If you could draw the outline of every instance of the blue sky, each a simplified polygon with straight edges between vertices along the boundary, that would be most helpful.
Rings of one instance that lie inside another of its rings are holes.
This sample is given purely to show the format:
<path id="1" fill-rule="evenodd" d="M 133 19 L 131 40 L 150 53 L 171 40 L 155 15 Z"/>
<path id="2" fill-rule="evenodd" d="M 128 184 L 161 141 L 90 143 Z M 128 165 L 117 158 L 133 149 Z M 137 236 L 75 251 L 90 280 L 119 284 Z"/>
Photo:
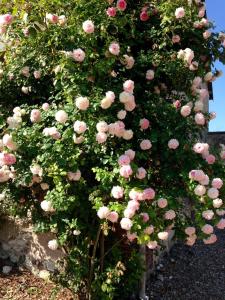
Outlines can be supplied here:
<path id="1" fill-rule="evenodd" d="M 210 101 L 209 110 L 217 112 L 217 118 L 211 121 L 209 127 L 209 131 L 225 131 L 225 68 L 221 63 L 216 63 L 216 67 L 218 70 L 222 70 L 224 75 L 218 79 L 213 83 L 213 88 L 214 100 Z M 225 0 L 206 0 L 207 14 L 208 19 L 215 22 L 216 27 L 215 31 L 225 31 L 225 19 L 224 15 L 225 9 Z"/>

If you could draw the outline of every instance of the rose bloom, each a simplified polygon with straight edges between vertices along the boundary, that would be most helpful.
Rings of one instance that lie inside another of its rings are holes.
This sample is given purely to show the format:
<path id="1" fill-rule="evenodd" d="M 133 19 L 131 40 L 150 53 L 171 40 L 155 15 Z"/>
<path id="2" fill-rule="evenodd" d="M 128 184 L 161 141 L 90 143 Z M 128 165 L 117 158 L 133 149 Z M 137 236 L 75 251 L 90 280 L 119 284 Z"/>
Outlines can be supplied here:
<path id="1" fill-rule="evenodd" d="M 6 153 L 0 153 L 0 166 L 9 165 L 7 166 L 15 164 L 16 162 L 16 158 L 14 154 Z"/>
<path id="2" fill-rule="evenodd" d="M 135 211 L 139 209 L 140 205 L 140 203 L 136 200 L 130 200 L 129 202 L 128 200 L 127 208 L 129 208 Z"/>
<path id="3" fill-rule="evenodd" d="M 194 245 L 196 241 L 196 237 L 194 236 L 189 236 L 186 240 L 186 245 L 191 246 L 193 246 Z"/>
<path id="4" fill-rule="evenodd" d="M 134 241 L 137 237 L 137 235 L 138 234 L 134 233 L 127 232 L 127 237 L 130 242 Z"/>
<path id="5" fill-rule="evenodd" d="M 158 234 L 158 238 L 161 240 L 167 240 L 169 235 L 168 232 L 164 231 L 165 232 L 159 232 Z"/>
<path id="6" fill-rule="evenodd" d="M 42 106 L 42 108 L 45 112 L 46 111 L 49 109 L 49 104 L 48 103 L 44 103 Z"/>
<path id="7" fill-rule="evenodd" d="M 120 170 L 120 175 L 125 178 L 129 178 L 133 173 L 132 169 L 130 165 L 125 165 L 121 167 Z"/>
<path id="8" fill-rule="evenodd" d="M 96 128 L 98 132 L 107 132 L 108 130 L 108 125 L 105 121 L 101 121 L 97 123 Z"/>
<path id="9" fill-rule="evenodd" d="M 119 216 L 117 212 L 113 211 L 109 213 L 107 217 L 107 220 L 111 221 L 112 223 L 116 223 L 118 220 Z"/>
<path id="10" fill-rule="evenodd" d="M 211 210 L 207 210 L 202 212 L 202 217 L 207 220 L 211 220 L 214 216 L 214 212 Z"/>
<path id="11" fill-rule="evenodd" d="M 100 132 L 96 134 L 96 140 L 98 143 L 99 144 L 105 143 L 107 139 L 107 134 L 103 132 Z"/>
<path id="12" fill-rule="evenodd" d="M 109 109 L 107 108 L 111 107 L 112 103 L 113 103 L 110 99 L 105 97 L 105 98 L 102 99 L 100 104 L 102 109 Z"/>
<path id="13" fill-rule="evenodd" d="M 130 112 L 134 110 L 136 106 L 136 104 L 134 100 L 131 101 L 126 103 L 125 104 L 125 110 Z"/>
<path id="14" fill-rule="evenodd" d="M 181 102 L 178 100 L 177 100 L 173 102 L 173 106 L 177 109 L 181 107 Z"/>
<path id="15" fill-rule="evenodd" d="M 95 28 L 94 27 L 94 23 L 90 20 L 85 20 L 87 21 L 83 22 L 82 27 L 85 33 L 89 34 L 93 33 Z"/>
<path id="16" fill-rule="evenodd" d="M 85 97 L 79 97 L 75 99 L 75 104 L 78 109 L 83 110 L 81 111 L 87 110 L 87 109 L 89 106 L 89 100 Z"/>
<path id="17" fill-rule="evenodd" d="M 40 79 L 41 77 L 41 71 L 36 70 L 36 71 L 33 72 L 33 74 L 35 78 L 36 79 Z"/>
<path id="18" fill-rule="evenodd" d="M 133 57 L 132 56 L 124 55 L 123 56 L 125 60 L 124 62 L 125 64 L 125 68 L 128 69 L 132 69 L 134 65 L 135 61 Z"/>
<path id="19" fill-rule="evenodd" d="M 103 206 L 101 207 L 100 207 L 97 213 L 97 214 L 100 219 L 104 219 L 107 218 L 108 214 L 109 216 L 110 210 L 107 208 L 109 207 Z"/>
<path id="20" fill-rule="evenodd" d="M 215 189 L 220 189 L 223 185 L 223 181 L 219 178 L 214 178 L 212 181 L 212 187 L 217 188 Z"/>
<path id="21" fill-rule="evenodd" d="M 121 155 L 118 160 L 118 163 L 120 166 L 125 165 L 129 165 L 131 161 L 129 157 L 130 156 L 125 155 Z"/>
<path id="22" fill-rule="evenodd" d="M 117 9 L 121 11 L 124 11 L 126 9 L 127 5 L 126 1 L 124 0 L 118 0 L 117 3 Z"/>
<path id="23" fill-rule="evenodd" d="M 60 26 L 64 26 L 66 24 L 67 20 L 65 16 L 66 15 L 60 15 L 58 19 L 58 22 Z"/>
<path id="24" fill-rule="evenodd" d="M 46 20 L 53 24 L 56 24 L 58 21 L 58 16 L 54 14 L 47 13 L 46 16 Z"/>
<path id="25" fill-rule="evenodd" d="M 130 80 L 128 80 L 123 83 L 123 87 L 124 91 L 132 94 L 134 89 L 134 81 Z"/>
<path id="26" fill-rule="evenodd" d="M 196 113 L 195 117 L 195 121 L 197 125 L 203 125 L 201 126 L 205 125 L 205 118 L 203 114 L 201 113 Z"/>
<path id="27" fill-rule="evenodd" d="M 207 193 L 208 197 L 212 199 L 214 199 L 218 198 L 219 194 L 219 191 L 215 188 L 210 188 Z"/>
<path id="28" fill-rule="evenodd" d="M 111 191 L 111 193 L 113 197 L 113 198 L 118 199 L 123 198 L 124 193 L 124 189 L 122 187 L 118 186 L 114 186 Z"/>
<path id="29" fill-rule="evenodd" d="M 157 204 L 159 208 L 164 208 L 168 205 L 168 201 L 166 199 L 162 198 L 161 198 L 157 200 Z"/>
<path id="30" fill-rule="evenodd" d="M 48 248 L 53 251 L 57 250 L 59 245 L 58 246 L 58 241 L 55 239 L 51 240 L 48 242 Z"/>
<path id="31" fill-rule="evenodd" d="M 145 130 L 149 128 L 150 124 L 149 120 L 145 118 L 143 119 L 141 119 L 139 124 L 142 130 Z"/>
<path id="32" fill-rule="evenodd" d="M 209 224 L 205 224 L 201 229 L 203 233 L 208 234 L 212 234 L 213 232 L 213 226 L 212 226 Z"/>
<path id="33" fill-rule="evenodd" d="M 150 218 L 149 217 L 148 213 L 143 212 L 143 213 L 140 214 L 140 216 L 141 216 L 144 223 L 148 222 Z"/>
<path id="34" fill-rule="evenodd" d="M 60 111 L 56 112 L 55 117 L 56 121 L 57 121 L 62 124 L 65 124 L 68 119 L 68 114 L 63 110 L 58 110 Z"/>
<path id="35" fill-rule="evenodd" d="M 213 200 L 213 207 L 216 208 L 220 208 L 223 204 L 223 203 L 222 199 L 217 198 Z"/>
<path id="36" fill-rule="evenodd" d="M 152 250 L 156 249 L 158 245 L 157 241 L 150 241 L 147 243 L 147 247 L 151 250 Z"/>
<path id="37" fill-rule="evenodd" d="M 209 31 L 205 31 L 203 34 L 204 39 L 208 39 L 211 35 L 211 32 Z"/>
<path id="38" fill-rule="evenodd" d="M 188 227 L 185 229 L 185 233 L 190 236 L 194 235 L 196 232 L 196 231 L 195 227 Z"/>
<path id="39" fill-rule="evenodd" d="M 206 192 L 206 189 L 204 185 L 197 185 L 195 189 L 194 190 L 195 195 L 199 196 L 203 196 Z"/>
<path id="40" fill-rule="evenodd" d="M 85 139 L 84 136 L 81 135 L 77 137 L 76 134 L 73 134 L 73 140 L 75 144 L 79 144 L 83 143 Z"/>
<path id="41" fill-rule="evenodd" d="M 150 140 L 143 140 L 140 144 L 140 148 L 143 150 L 148 150 L 152 148 L 152 145 Z"/>
<path id="42" fill-rule="evenodd" d="M 216 242 L 217 240 L 217 236 L 215 234 L 211 234 L 210 237 L 206 238 L 208 239 L 203 239 L 204 244 L 212 244 Z"/>
<path id="43" fill-rule="evenodd" d="M 175 17 L 178 19 L 183 18 L 185 15 L 185 11 L 183 7 L 180 7 L 176 9 L 175 13 Z"/>
<path id="44" fill-rule="evenodd" d="M 152 188 L 148 188 L 144 190 L 143 193 L 143 199 L 146 200 L 151 200 L 155 198 L 155 192 Z"/>
<path id="45" fill-rule="evenodd" d="M 173 149 L 174 150 L 178 148 L 179 144 L 178 140 L 174 139 L 171 139 L 168 143 L 168 145 L 169 149 Z"/>
<path id="46" fill-rule="evenodd" d="M 37 123 L 41 121 L 41 113 L 39 109 L 34 109 L 31 111 L 30 118 L 31 122 L 33 123 Z"/>
<path id="47" fill-rule="evenodd" d="M 129 195 L 130 199 L 138 201 L 136 200 L 143 200 L 143 193 L 134 189 L 132 189 L 129 193 Z"/>
<path id="48" fill-rule="evenodd" d="M 119 55 L 120 51 L 120 47 L 118 43 L 114 42 L 110 44 L 109 48 L 109 52 L 114 55 L 116 56 Z"/>
<path id="49" fill-rule="evenodd" d="M 212 164 L 214 164 L 216 159 L 214 155 L 210 154 L 211 155 L 207 155 L 205 159 L 207 162 L 207 163 L 211 165 Z"/>
<path id="50" fill-rule="evenodd" d="M 85 132 L 87 130 L 87 126 L 85 122 L 81 121 L 75 121 L 74 126 L 74 130 L 77 134 L 81 134 Z"/>
<path id="51" fill-rule="evenodd" d="M 119 98 L 120 102 L 126 104 L 126 103 L 130 103 L 134 101 L 134 96 L 130 93 L 123 91 L 125 92 L 120 93 Z"/>
<path id="52" fill-rule="evenodd" d="M 135 157 L 135 151 L 131 150 L 133 149 L 129 149 L 125 151 L 125 155 L 129 156 L 130 160 L 133 160 Z"/>
<path id="53" fill-rule="evenodd" d="M 129 140 L 133 138 L 133 131 L 131 130 L 125 130 L 123 133 L 122 137 L 124 138 L 122 139 Z"/>
<path id="54" fill-rule="evenodd" d="M 128 218 L 122 218 L 120 222 L 121 228 L 128 231 L 129 230 L 130 230 L 133 224 L 131 220 Z"/>
<path id="55" fill-rule="evenodd" d="M 183 117 L 185 117 L 189 116 L 191 112 L 191 108 L 187 105 L 186 105 L 182 106 L 182 107 L 180 112 Z"/>
<path id="56" fill-rule="evenodd" d="M 216 227 L 219 229 L 225 229 L 225 219 L 222 218 L 217 224 Z"/>
<path id="57" fill-rule="evenodd" d="M 193 180 L 198 181 L 204 180 L 206 175 L 204 173 L 202 170 L 193 170 L 189 172 L 189 178 Z"/>
<path id="58" fill-rule="evenodd" d="M 115 93 L 111 91 L 107 91 L 105 95 L 107 96 L 104 96 L 112 102 L 116 101 L 115 100 Z"/>
<path id="59" fill-rule="evenodd" d="M 153 80 L 155 75 L 154 71 L 152 70 L 147 70 L 146 75 L 146 79 L 149 80 Z"/>
<path id="60" fill-rule="evenodd" d="M 176 214 L 174 210 L 170 210 L 168 211 L 164 214 L 164 218 L 167 220 L 173 220 L 176 216 Z"/>
<path id="61" fill-rule="evenodd" d="M 129 219 L 133 217 L 135 214 L 136 210 L 134 208 L 128 207 L 124 210 L 124 216 L 125 218 L 129 218 Z"/>
<path id="62" fill-rule="evenodd" d="M 76 61 L 79 62 L 83 62 L 85 58 L 85 52 L 81 49 L 80 48 L 73 50 L 73 52 L 71 53 L 71 57 Z"/>
<path id="63" fill-rule="evenodd" d="M 147 173 L 145 169 L 142 167 L 140 169 L 139 167 L 136 174 L 136 178 L 137 178 L 141 180 L 145 178 Z"/>
<path id="64" fill-rule="evenodd" d="M 126 110 L 120 110 L 117 114 L 117 118 L 121 120 L 125 119 L 127 113 Z"/>
<path id="65" fill-rule="evenodd" d="M 149 16 L 147 11 L 145 10 L 143 10 L 140 14 L 140 20 L 145 22 L 146 21 L 149 19 Z"/>
<path id="66" fill-rule="evenodd" d="M 115 17 L 116 15 L 116 8 L 114 7 L 110 7 L 106 10 L 106 14 L 110 17 Z"/>
<path id="67" fill-rule="evenodd" d="M 195 103 L 194 110 L 195 112 L 199 112 L 203 110 L 204 106 L 203 102 L 201 101 L 196 101 Z"/>
<path id="68" fill-rule="evenodd" d="M 150 235 L 154 232 L 154 228 L 153 225 L 149 225 L 151 226 L 146 227 L 144 231 L 145 234 Z"/>
<path id="69" fill-rule="evenodd" d="M 11 24 L 13 20 L 13 16 L 10 14 L 3 14 L 5 15 L 0 15 L 0 26 L 10 25 Z"/>
<path id="70" fill-rule="evenodd" d="M 53 206 L 52 205 L 51 201 L 43 200 L 45 201 L 42 201 L 40 205 L 43 211 L 44 210 L 46 212 L 53 212 L 54 210 Z"/>
<path id="71" fill-rule="evenodd" d="M 70 181 L 79 181 L 81 177 L 81 172 L 82 171 L 78 170 L 75 172 L 69 172 L 68 171 L 67 176 Z"/>
<path id="72" fill-rule="evenodd" d="M 180 36 L 178 35 L 174 35 L 172 38 L 172 43 L 175 43 L 173 44 L 178 43 L 180 42 Z"/>

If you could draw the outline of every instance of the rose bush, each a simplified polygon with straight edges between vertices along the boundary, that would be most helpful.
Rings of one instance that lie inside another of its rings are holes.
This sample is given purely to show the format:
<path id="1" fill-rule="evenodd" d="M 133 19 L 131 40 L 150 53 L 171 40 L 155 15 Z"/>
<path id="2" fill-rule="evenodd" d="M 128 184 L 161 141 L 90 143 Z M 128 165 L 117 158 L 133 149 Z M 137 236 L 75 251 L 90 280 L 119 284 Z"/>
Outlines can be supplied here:
<path id="1" fill-rule="evenodd" d="M 77 291 L 95 299 L 109 299 L 125 297 L 137 286 L 142 269 L 137 246 L 143 244 L 152 250 L 163 246 L 163 242 L 168 239 L 169 232 L 174 228 L 177 238 L 182 238 L 190 247 L 198 239 L 203 239 L 205 244 L 215 243 L 216 239 L 214 228 L 225 229 L 224 188 L 223 184 L 224 172 L 225 146 L 215 150 L 204 141 L 204 131 L 213 115 L 205 111 L 208 99 L 207 85 L 222 74 L 213 68 L 213 62 L 218 59 L 224 62 L 224 34 L 211 33 L 212 24 L 205 18 L 205 5 L 200 1 L 152 1 L 150 5 L 144 1 L 60 1 L 43 1 L 17 1 L 12 5 L 2 0 L 0 26 L 5 47 L 1 57 L 1 78 L 0 93 L 3 100 L 10 101 L 14 107 L 12 111 L 1 124 L 2 133 L 0 163 L 1 196 L 10 213 L 25 215 L 29 212 L 37 231 L 50 231 L 56 234 L 56 238 L 47 244 L 52 251 L 62 246 L 67 254 L 64 281 Z"/>

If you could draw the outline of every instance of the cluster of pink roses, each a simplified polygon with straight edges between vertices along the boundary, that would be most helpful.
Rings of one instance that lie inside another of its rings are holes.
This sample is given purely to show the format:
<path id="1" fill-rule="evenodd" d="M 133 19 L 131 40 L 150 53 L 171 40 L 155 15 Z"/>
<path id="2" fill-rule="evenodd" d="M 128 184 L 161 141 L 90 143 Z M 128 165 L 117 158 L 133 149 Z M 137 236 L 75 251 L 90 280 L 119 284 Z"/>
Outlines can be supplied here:
<path id="1" fill-rule="evenodd" d="M 66 15 L 61 15 L 59 16 L 55 14 L 47 13 L 46 16 L 46 22 L 53 24 L 57 24 L 61 26 L 64 26 L 66 24 L 67 20 L 65 16 Z"/>
<path id="2" fill-rule="evenodd" d="M 216 157 L 212 154 L 209 153 L 209 145 L 207 143 L 203 143 L 197 142 L 199 143 L 194 144 L 193 148 L 194 152 L 195 152 L 202 155 L 203 159 L 205 159 L 206 160 L 208 164 L 214 164 L 216 160 Z"/>

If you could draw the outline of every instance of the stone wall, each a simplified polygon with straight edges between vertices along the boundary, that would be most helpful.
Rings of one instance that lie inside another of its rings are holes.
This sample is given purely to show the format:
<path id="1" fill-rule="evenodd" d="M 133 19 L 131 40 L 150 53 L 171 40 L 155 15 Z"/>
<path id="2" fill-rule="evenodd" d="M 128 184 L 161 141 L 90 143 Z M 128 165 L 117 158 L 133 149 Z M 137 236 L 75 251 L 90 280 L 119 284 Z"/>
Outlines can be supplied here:
<path id="1" fill-rule="evenodd" d="M 220 144 L 225 144 L 225 132 L 221 132 L 223 131 L 219 132 L 208 132 L 207 137 L 207 141 L 210 145 L 214 145 L 218 146 Z"/>

